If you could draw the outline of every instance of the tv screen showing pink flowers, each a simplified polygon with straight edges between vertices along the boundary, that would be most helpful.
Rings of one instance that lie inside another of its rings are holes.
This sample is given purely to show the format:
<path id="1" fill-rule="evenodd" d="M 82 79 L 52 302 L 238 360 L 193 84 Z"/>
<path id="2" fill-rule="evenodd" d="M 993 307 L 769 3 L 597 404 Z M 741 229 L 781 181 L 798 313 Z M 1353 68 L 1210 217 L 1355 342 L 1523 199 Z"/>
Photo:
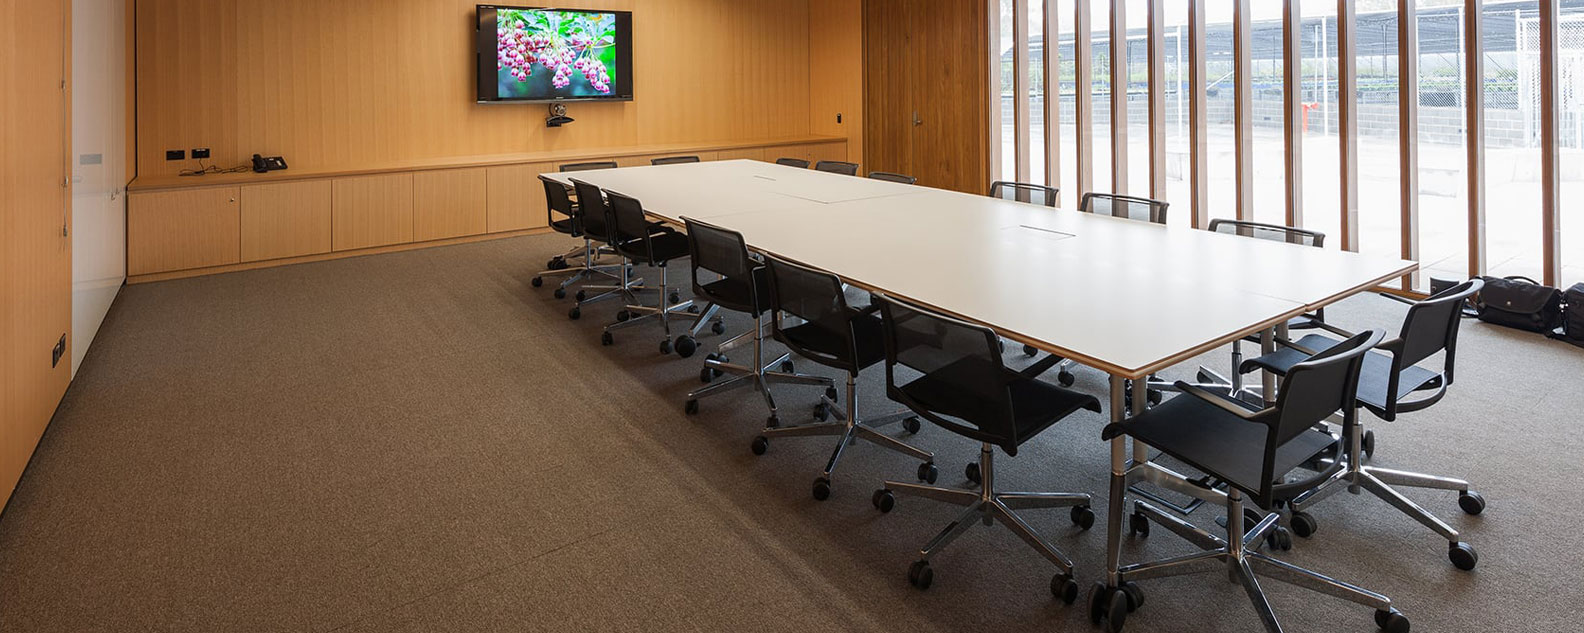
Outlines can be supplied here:
<path id="1" fill-rule="evenodd" d="M 631 14 L 626 12 L 479 5 L 478 10 L 478 99 L 482 102 L 542 102 L 584 100 L 631 100 L 632 93 Z"/>

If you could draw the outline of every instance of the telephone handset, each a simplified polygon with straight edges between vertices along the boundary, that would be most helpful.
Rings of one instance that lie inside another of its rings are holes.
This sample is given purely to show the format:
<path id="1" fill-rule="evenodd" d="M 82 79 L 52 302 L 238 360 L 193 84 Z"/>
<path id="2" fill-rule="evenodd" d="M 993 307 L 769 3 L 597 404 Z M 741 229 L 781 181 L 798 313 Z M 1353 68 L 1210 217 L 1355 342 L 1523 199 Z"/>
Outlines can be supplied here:
<path id="1" fill-rule="evenodd" d="M 253 154 L 252 161 L 253 171 L 257 173 L 265 173 L 271 171 L 284 170 L 288 168 L 284 158 L 279 156 L 273 157 L 265 157 L 258 154 Z"/>

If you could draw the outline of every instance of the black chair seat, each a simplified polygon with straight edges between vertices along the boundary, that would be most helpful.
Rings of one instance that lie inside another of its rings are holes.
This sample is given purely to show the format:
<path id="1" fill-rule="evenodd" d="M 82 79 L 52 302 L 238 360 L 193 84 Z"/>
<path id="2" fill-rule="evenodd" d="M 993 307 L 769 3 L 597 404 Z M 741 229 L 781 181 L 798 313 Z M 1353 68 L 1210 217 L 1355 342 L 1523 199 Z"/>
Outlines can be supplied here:
<path id="1" fill-rule="evenodd" d="M 806 323 L 780 330 L 777 338 L 799 348 L 804 356 L 823 365 L 856 373 L 884 359 L 883 324 L 880 318 L 874 315 L 859 315 L 857 310 L 850 310 L 855 315 L 851 321 L 857 355 L 856 359 L 849 359 L 848 338 L 827 325 L 819 323 Z M 848 366 L 848 360 L 857 361 L 855 366 Z"/>
<path id="2" fill-rule="evenodd" d="M 566 219 L 557 220 L 550 223 L 550 227 L 557 232 L 574 236 L 578 235 L 576 223 L 571 217 Z"/>
<path id="3" fill-rule="evenodd" d="M 1392 367 L 1391 357 L 1380 352 L 1372 351 L 1365 355 L 1359 381 L 1357 400 L 1378 416 L 1386 417 Z M 1240 369 L 1244 374 L 1259 369 L 1268 370 L 1278 375 L 1285 375 L 1293 365 L 1307 358 L 1308 354 L 1293 348 L 1282 348 L 1270 354 L 1246 360 Z M 1403 399 L 1418 390 L 1438 386 L 1441 374 L 1416 366 L 1407 366 L 1401 370 L 1395 400 L 1404 405 Z M 1310 334 L 1297 341 L 1298 345 L 1313 352 L 1321 352 L 1336 345 L 1341 341 L 1324 335 Z M 1426 407 L 1429 402 L 1420 401 L 1415 403 Z"/>
<path id="4" fill-rule="evenodd" d="M 1267 428 L 1265 424 L 1244 420 L 1210 403 L 1190 395 L 1179 395 L 1121 424 L 1127 434 L 1201 471 L 1223 480 L 1256 498 L 1261 494 L 1262 474 Z M 1333 443 L 1332 436 L 1318 431 L 1304 431 L 1277 449 L 1273 472 L 1277 479 L 1329 448 Z"/>
<path id="5" fill-rule="evenodd" d="M 655 265 L 663 265 L 670 260 L 686 257 L 690 254 L 690 248 L 686 235 L 672 231 L 667 231 L 651 235 L 650 240 L 653 259 L 650 261 L 650 254 L 643 249 L 643 240 L 634 240 L 617 246 L 618 253 L 625 257 L 644 263 Z"/>
<path id="6" fill-rule="evenodd" d="M 995 406 L 992 396 L 978 397 L 963 389 L 962 385 L 982 382 L 986 374 L 1001 373 L 1009 391 L 1015 437 L 1019 446 L 1045 429 L 1081 408 L 1099 413 L 1101 405 L 1095 397 L 1038 380 L 1028 378 L 1013 370 L 997 367 L 976 358 L 964 358 L 904 385 L 900 388 L 909 397 L 931 410 L 964 420 Z"/>
<path id="7" fill-rule="evenodd" d="M 763 266 L 752 268 L 752 288 L 749 282 L 739 279 L 727 277 L 697 286 L 704 298 L 726 309 L 756 315 L 765 313 L 770 308 L 770 296 L 767 271 Z M 756 295 L 759 303 L 755 306 Z"/>

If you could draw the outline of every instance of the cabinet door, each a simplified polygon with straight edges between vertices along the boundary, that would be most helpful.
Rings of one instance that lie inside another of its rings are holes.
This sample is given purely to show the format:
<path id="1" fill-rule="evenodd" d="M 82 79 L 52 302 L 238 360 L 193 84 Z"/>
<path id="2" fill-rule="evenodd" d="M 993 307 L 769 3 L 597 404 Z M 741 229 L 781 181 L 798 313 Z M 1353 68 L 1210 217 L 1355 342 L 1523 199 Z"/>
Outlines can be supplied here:
<path id="1" fill-rule="evenodd" d="M 241 260 L 247 262 L 325 253 L 332 249 L 333 215 L 333 184 L 329 179 L 271 184 L 242 186 L 240 200 Z"/>
<path id="2" fill-rule="evenodd" d="M 399 174 L 342 178 L 334 180 L 333 207 L 333 249 L 339 251 L 413 242 L 414 233 L 413 208 L 413 174 Z"/>
<path id="3" fill-rule="evenodd" d="M 127 232 L 129 275 L 140 275 L 238 263 L 240 259 L 239 189 L 235 187 L 214 188 L 132 194 L 129 199 Z"/>
<path id="4" fill-rule="evenodd" d="M 487 232 L 496 232 L 545 227 L 547 223 L 545 192 L 537 174 L 553 171 L 552 163 L 528 164 L 491 167 L 487 169 Z"/>
<path id="5" fill-rule="evenodd" d="M 417 172 L 413 177 L 414 241 L 425 241 L 482 234 L 486 232 L 487 222 L 486 199 L 486 170 L 481 168 Z"/>

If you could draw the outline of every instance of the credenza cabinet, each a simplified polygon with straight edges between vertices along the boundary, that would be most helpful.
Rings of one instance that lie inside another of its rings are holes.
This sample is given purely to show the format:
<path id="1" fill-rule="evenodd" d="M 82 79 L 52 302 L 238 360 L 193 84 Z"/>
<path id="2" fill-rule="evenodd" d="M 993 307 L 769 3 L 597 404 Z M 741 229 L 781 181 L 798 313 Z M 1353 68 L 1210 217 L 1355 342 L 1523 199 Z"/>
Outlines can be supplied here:
<path id="1" fill-rule="evenodd" d="M 568 163 L 602 159 L 597 156 L 568 156 L 509 163 L 482 157 L 476 165 L 438 165 L 360 173 L 243 175 L 156 180 L 133 184 L 129 198 L 127 225 L 128 275 L 134 282 L 333 257 L 408 245 L 515 234 L 547 227 L 546 203 L 538 175 Z M 693 150 L 688 148 L 616 155 L 613 159 L 623 167 L 648 165 L 653 158 L 694 154 L 704 161 L 740 159 L 771 161 L 785 156 L 807 160 L 848 160 L 844 139 Z"/>

